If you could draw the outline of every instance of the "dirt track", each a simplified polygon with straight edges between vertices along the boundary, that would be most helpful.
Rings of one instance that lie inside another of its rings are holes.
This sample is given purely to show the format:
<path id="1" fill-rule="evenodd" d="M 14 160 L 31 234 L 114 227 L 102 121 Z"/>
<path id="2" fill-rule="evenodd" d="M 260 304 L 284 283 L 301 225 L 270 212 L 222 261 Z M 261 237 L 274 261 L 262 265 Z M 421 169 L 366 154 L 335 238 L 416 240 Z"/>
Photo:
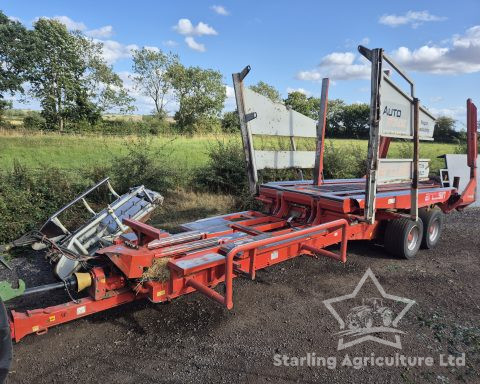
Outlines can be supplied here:
<path id="1" fill-rule="evenodd" d="M 301 257 L 260 272 L 255 282 L 239 278 L 234 281 L 234 310 L 229 312 L 199 294 L 193 294 L 164 305 L 155 305 L 145 302 L 132 304 L 55 328 L 43 336 L 28 336 L 14 347 L 14 361 L 8 383 L 89 382 L 97 381 L 122 383 L 145 382 L 193 383 L 204 382 L 256 382 L 403 383 L 429 382 L 433 383 L 480 382 L 480 209 L 447 215 L 445 230 L 439 247 L 432 251 L 421 251 L 415 260 L 397 260 L 387 255 L 382 247 L 364 243 L 350 243 L 347 265 L 341 265 L 330 260 Z M 368 341 L 341 351 L 337 351 L 339 324 L 321 301 L 352 292 L 369 266 L 387 293 L 412 299 L 416 301 L 398 325 L 404 332 L 401 350 Z M 350 356 L 392 356 L 397 352 L 407 356 L 433 356 L 436 361 L 434 366 L 417 368 L 369 367 L 357 370 L 351 367 L 278 367 L 274 365 L 274 355 L 303 356 L 310 352 L 320 356 L 337 356 L 339 366 L 346 353 Z M 441 353 L 459 356 L 466 352 L 466 366 L 454 368 L 438 367 L 438 357 Z"/>

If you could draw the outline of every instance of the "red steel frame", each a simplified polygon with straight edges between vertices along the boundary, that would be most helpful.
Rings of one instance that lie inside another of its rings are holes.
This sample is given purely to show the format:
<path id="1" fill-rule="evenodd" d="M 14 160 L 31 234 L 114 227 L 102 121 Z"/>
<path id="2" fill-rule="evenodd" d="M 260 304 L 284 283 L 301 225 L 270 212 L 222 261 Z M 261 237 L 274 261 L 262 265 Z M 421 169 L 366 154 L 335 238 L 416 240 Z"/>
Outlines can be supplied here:
<path id="1" fill-rule="evenodd" d="M 306 181 L 268 183 L 261 186 L 257 198 L 264 206 L 263 212 L 247 211 L 199 221 L 185 225 L 185 229 L 197 228 L 197 232 L 185 232 L 190 236 L 188 241 L 175 242 L 175 236 L 145 224 L 130 220 L 123 221 L 138 236 L 134 242 L 118 238 L 115 244 L 98 252 L 99 257 L 97 265 L 90 270 L 93 283 L 88 297 L 51 307 L 23 312 L 11 311 L 10 325 L 12 338 L 17 342 L 30 333 L 44 334 L 50 327 L 130 302 L 140 299 L 148 299 L 154 302 L 168 301 L 182 295 L 197 291 L 209 297 L 229 309 L 233 308 L 233 278 L 243 275 L 255 280 L 256 271 L 300 255 L 323 256 L 345 263 L 348 240 L 371 240 L 376 238 L 383 222 L 401 217 L 406 217 L 411 204 L 409 183 L 379 186 L 376 205 L 377 211 L 376 220 L 371 224 L 363 220 L 363 210 L 365 202 L 365 179 L 349 179 L 345 180 L 324 180 L 320 186 Z M 432 180 L 419 183 L 418 207 L 438 206 L 445 212 L 462 208 L 475 201 L 477 144 L 476 109 L 470 99 L 467 103 L 468 123 L 468 165 L 471 169 L 470 181 L 463 194 L 452 187 L 444 187 Z M 168 258 L 167 267 L 170 276 L 164 281 L 143 280 L 142 275 L 145 269 L 151 267 L 155 261 L 162 258 Z M 338 254 L 324 248 L 340 243 L 340 249 Z M 225 296 L 214 289 L 220 283 L 225 283 Z M 384 142 L 382 152 L 386 155 L 389 143 Z"/>

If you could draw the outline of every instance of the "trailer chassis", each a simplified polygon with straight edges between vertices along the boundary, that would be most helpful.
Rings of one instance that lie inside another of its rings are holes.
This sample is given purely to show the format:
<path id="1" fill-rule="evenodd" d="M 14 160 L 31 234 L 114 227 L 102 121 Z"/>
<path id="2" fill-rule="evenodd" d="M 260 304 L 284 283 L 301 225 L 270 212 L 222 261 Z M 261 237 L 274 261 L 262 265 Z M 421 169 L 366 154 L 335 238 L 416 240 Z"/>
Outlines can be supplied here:
<path id="1" fill-rule="evenodd" d="M 50 307 L 6 313 L 0 299 L 0 340 L 18 341 L 30 334 L 45 334 L 51 327 L 137 300 L 146 299 L 154 303 L 168 302 L 180 296 L 198 291 L 228 309 L 234 306 L 233 279 L 241 276 L 255 280 L 257 271 L 299 256 L 326 257 L 342 263 L 347 262 L 347 242 L 357 240 L 380 240 L 400 220 L 422 228 L 422 219 L 427 226 L 429 215 L 440 210 L 444 213 L 462 209 L 475 201 L 476 186 L 477 128 L 476 106 L 468 99 L 467 104 L 467 127 L 468 147 L 467 162 L 470 169 L 470 180 L 465 190 L 461 193 L 456 186 L 444 186 L 434 179 L 418 181 L 418 155 L 415 160 L 414 195 L 411 182 L 401 182 L 375 186 L 375 199 L 369 197 L 369 178 L 337 180 L 323 180 L 322 159 L 316 159 L 315 182 L 306 180 L 268 183 L 259 186 L 256 198 L 264 207 L 258 211 L 244 211 L 183 224 L 184 233 L 172 234 L 130 218 L 123 218 L 121 228 L 129 228 L 113 240 L 113 244 L 97 250 L 83 271 L 67 277 L 62 283 L 26 289 L 22 295 L 34 294 L 64 287 L 67 291 L 88 292 L 88 296 Z M 324 99 L 320 119 L 323 132 L 319 132 L 318 156 L 323 156 L 326 104 Z M 378 157 L 387 157 L 389 138 L 378 143 Z M 243 131 L 245 140 L 251 143 L 246 146 L 247 164 L 254 158 L 250 152 L 253 148 L 247 131 Z M 245 71 L 234 76 L 237 82 L 236 91 L 241 98 L 241 79 L 246 76 Z M 0 357 L 0 383 L 5 365 L 9 365 L 8 354 Z M 163 266 L 163 274 L 154 277 L 145 275 L 158 265 Z M 256 190 L 255 174 L 249 173 L 250 186 Z M 374 202 L 374 215 L 365 214 Z M 327 81 L 321 95 L 327 95 Z M 339 246 L 339 250 L 326 249 L 331 246 Z M 217 287 L 224 284 L 223 294 Z M 421 233 L 414 241 L 421 242 Z M 407 233 L 406 242 L 413 241 Z M 12 289 L 11 298 L 16 295 Z"/>

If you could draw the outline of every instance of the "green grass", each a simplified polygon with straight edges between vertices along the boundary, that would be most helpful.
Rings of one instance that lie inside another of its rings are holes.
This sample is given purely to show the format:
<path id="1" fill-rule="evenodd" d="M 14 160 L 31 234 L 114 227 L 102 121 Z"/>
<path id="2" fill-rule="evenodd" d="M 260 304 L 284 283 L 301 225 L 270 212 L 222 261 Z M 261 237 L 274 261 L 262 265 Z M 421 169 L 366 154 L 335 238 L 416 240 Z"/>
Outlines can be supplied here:
<path id="1" fill-rule="evenodd" d="M 14 136 L 6 135 L 0 136 L 0 169 L 7 169 L 13 166 L 14 159 L 18 160 L 27 167 L 37 168 L 45 165 L 65 169 L 73 169 L 86 168 L 107 162 L 116 156 L 127 152 L 127 144 L 134 140 L 139 140 L 135 137 L 123 137 L 71 135 L 44 134 L 46 135 L 36 135 Z M 180 169 L 192 169 L 204 164 L 207 159 L 206 151 L 209 142 L 216 140 L 212 137 L 197 137 L 193 138 L 179 137 L 156 137 L 152 139 L 152 148 L 160 150 L 170 157 L 173 164 Z"/>
<path id="2" fill-rule="evenodd" d="M 31 134 L 5 134 L 0 135 L 0 169 L 11 169 L 15 158 L 26 166 L 36 168 L 46 165 L 64 169 L 74 169 L 85 168 L 106 163 L 114 157 L 127 151 L 126 144 L 137 138 L 133 137 L 119 137 L 87 135 Z M 181 170 L 190 171 L 206 163 L 208 146 L 218 140 L 240 140 L 239 135 L 230 135 L 216 136 L 206 136 L 184 137 L 152 137 L 152 144 L 154 148 L 163 149 L 163 153 L 167 153 L 175 167 Z M 436 171 L 443 166 L 443 160 L 436 157 L 446 153 L 455 153 L 456 145 L 452 144 L 421 143 L 421 158 L 431 158 L 431 169 Z M 267 149 L 288 149 L 288 142 L 275 138 L 262 138 L 255 141 L 255 146 Z M 359 156 L 366 156 L 367 141 L 363 140 L 343 140 L 337 139 L 333 141 L 335 146 L 357 146 L 359 150 Z M 408 144 L 394 142 L 391 147 L 389 157 L 396 158 L 408 157 Z M 297 150 L 314 150 L 315 144 L 314 140 L 302 139 L 297 142 Z"/>

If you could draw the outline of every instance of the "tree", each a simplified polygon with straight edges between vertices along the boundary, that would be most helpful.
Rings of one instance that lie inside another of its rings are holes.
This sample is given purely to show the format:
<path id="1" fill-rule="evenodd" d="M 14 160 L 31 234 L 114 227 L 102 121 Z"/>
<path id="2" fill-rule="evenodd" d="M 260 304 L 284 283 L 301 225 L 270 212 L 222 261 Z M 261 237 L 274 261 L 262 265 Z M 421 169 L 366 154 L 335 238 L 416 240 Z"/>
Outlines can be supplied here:
<path id="1" fill-rule="evenodd" d="M 132 105 L 134 98 L 130 97 L 127 91 L 124 87 L 123 81 L 118 74 L 114 72 L 112 66 L 107 64 L 102 56 L 103 52 L 103 44 L 99 42 L 95 42 L 87 38 L 80 33 L 75 32 L 74 35 L 80 47 L 80 54 L 84 62 L 85 68 L 82 78 L 82 88 L 87 91 L 88 100 L 92 103 L 96 105 L 101 112 L 108 111 L 123 113 L 133 112 L 136 109 Z"/>
<path id="2" fill-rule="evenodd" d="M 369 132 L 369 118 L 370 108 L 368 104 L 358 103 L 346 105 L 344 101 L 339 99 L 328 100 L 326 134 L 330 137 L 368 138 Z M 289 92 L 287 99 L 284 100 L 286 105 L 299 112 L 316 120 L 318 119 L 320 100 L 319 98 L 309 97 L 299 91 Z"/>
<path id="3" fill-rule="evenodd" d="M 369 128 L 370 106 L 364 103 L 356 103 L 352 104 L 343 106 L 343 111 L 341 115 L 344 129 L 344 136 L 350 138 L 360 139 L 364 139 L 369 137 Z"/>
<path id="4" fill-rule="evenodd" d="M 171 67 L 172 82 L 173 88 L 179 103 L 179 109 L 175 115 L 175 119 L 179 127 L 182 131 L 192 133 L 197 130 L 202 122 L 210 123 L 212 118 L 218 118 L 223 107 L 226 96 L 225 86 L 222 81 L 222 76 L 220 72 L 210 69 L 203 69 L 199 67 L 186 67 L 179 63 Z"/>
<path id="5" fill-rule="evenodd" d="M 281 100 L 280 93 L 276 88 L 262 81 L 260 81 L 255 85 L 250 86 L 250 89 L 257 93 L 269 98 L 271 100 L 275 102 L 279 102 Z"/>
<path id="6" fill-rule="evenodd" d="M 102 45 L 86 38 L 78 32 L 69 32 L 65 25 L 55 20 L 41 18 L 34 25 L 32 36 L 32 52 L 34 64 L 29 74 L 32 95 L 40 100 L 43 116 L 46 120 L 48 126 L 52 128 L 56 126 L 61 132 L 64 128 L 66 120 L 74 121 L 87 120 L 91 123 L 97 122 L 103 111 L 118 107 L 121 113 L 131 109 L 131 99 L 123 87 L 123 83 L 118 75 L 114 73 L 111 67 L 106 64 L 101 55 Z"/>
<path id="7" fill-rule="evenodd" d="M 307 96 L 301 92 L 295 91 L 289 93 L 287 98 L 284 101 L 285 105 L 290 106 L 294 110 L 307 116 L 318 121 L 320 104 L 320 99 L 311 96 L 307 98 Z"/>
<path id="8" fill-rule="evenodd" d="M 231 111 L 227 112 L 224 113 L 221 122 L 222 129 L 224 132 L 231 133 L 235 133 L 240 131 L 240 123 L 238 113 L 236 109 L 235 111 Z"/>
<path id="9" fill-rule="evenodd" d="M 333 99 L 328 101 L 327 115 L 326 124 L 326 135 L 329 137 L 341 137 L 344 135 L 344 131 L 343 112 L 346 105 L 344 101 L 340 99 Z"/>
<path id="10" fill-rule="evenodd" d="M 30 66 L 31 61 L 29 57 L 30 48 L 29 47 L 28 31 L 20 22 L 9 19 L 4 13 L 0 11 L 0 104 L 0 119 L 4 109 L 11 103 L 4 99 L 4 94 L 8 93 L 12 95 L 17 92 L 23 92 L 22 85 L 26 78 L 26 74 Z"/>
<path id="11" fill-rule="evenodd" d="M 166 117 L 166 112 L 165 107 L 168 102 L 168 94 L 172 89 L 172 82 L 171 69 L 175 66 L 179 64 L 179 60 L 178 56 L 171 53 L 165 54 L 161 50 L 155 51 L 144 47 L 140 50 L 135 50 L 133 54 L 133 71 L 135 75 L 133 79 L 138 90 L 141 90 L 142 94 L 152 99 L 155 105 L 155 114 L 161 118 Z"/>
<path id="12" fill-rule="evenodd" d="M 32 85 L 31 94 L 39 99 L 43 110 L 42 114 L 50 127 L 58 125 L 60 132 L 64 127 L 64 122 L 69 110 L 75 106 L 76 97 L 80 97 L 78 84 L 85 69 L 84 64 L 78 54 L 76 41 L 64 25 L 57 21 L 41 18 L 34 24 L 33 39 L 35 64 L 30 75 L 30 81 Z"/>
<path id="13" fill-rule="evenodd" d="M 440 142 L 458 142 L 460 138 L 461 134 L 455 130 L 456 120 L 450 117 L 445 116 L 441 116 L 436 119 L 434 130 L 434 140 Z"/>

